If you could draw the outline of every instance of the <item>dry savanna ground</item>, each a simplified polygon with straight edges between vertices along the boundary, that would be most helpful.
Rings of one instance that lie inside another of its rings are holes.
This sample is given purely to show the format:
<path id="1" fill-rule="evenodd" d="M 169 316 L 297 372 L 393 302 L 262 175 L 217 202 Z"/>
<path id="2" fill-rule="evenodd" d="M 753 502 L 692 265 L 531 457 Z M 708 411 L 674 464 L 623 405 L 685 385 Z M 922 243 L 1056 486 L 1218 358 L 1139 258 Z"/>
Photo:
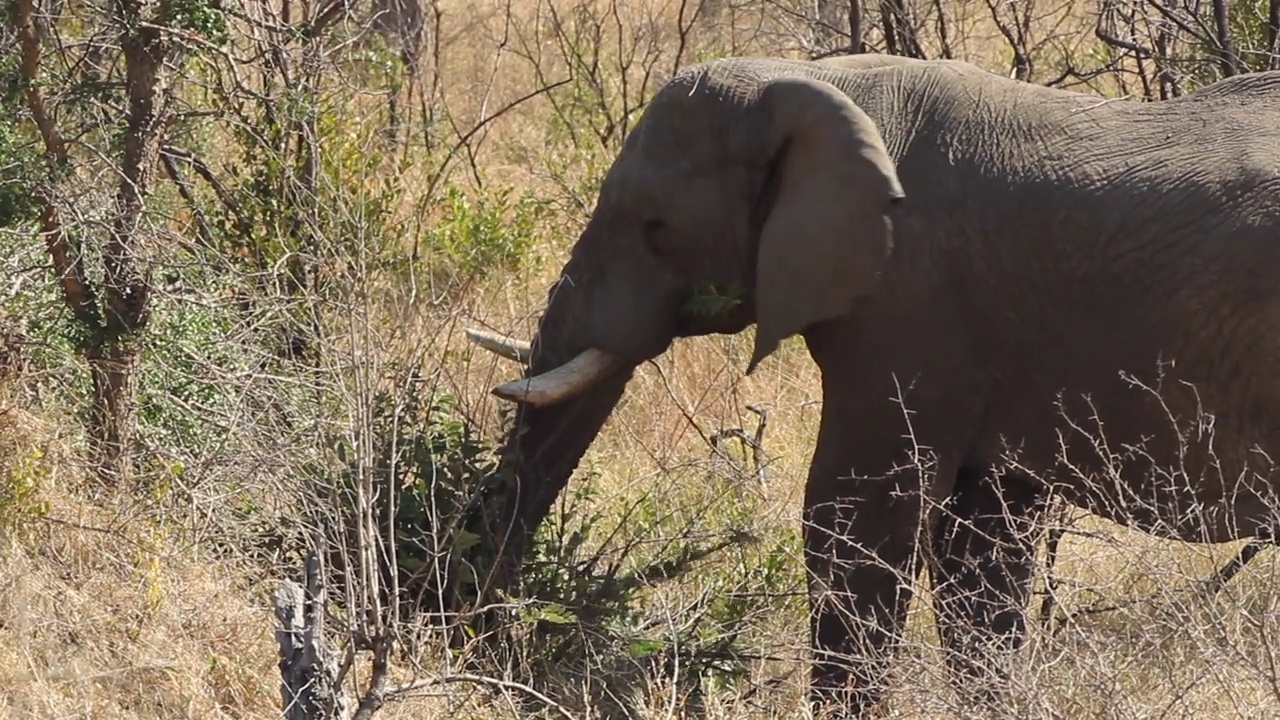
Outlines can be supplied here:
<path id="1" fill-rule="evenodd" d="M 593 203 L 593 188 L 641 103 L 675 67 L 700 59 L 743 54 L 802 56 L 812 49 L 812 4 L 779 0 L 592 0 L 442 0 L 426 7 L 424 48 L 408 76 L 368 31 L 365 7 L 335 27 L 318 60 L 319 207 L 316 225 L 343 291 L 321 300 L 287 297 L 232 328 L 205 324 L 197 310 L 229 304 L 225 286 L 160 287 L 142 387 L 141 491 L 91 492 L 84 468 L 74 356 L 41 339 L 59 310 L 39 261 L 40 245 L 10 238 L 8 314 L 33 341 L 35 359 L 4 380 L 0 435 L 0 715 L 15 718 L 277 718 L 280 698 L 271 594 L 298 559 L 258 549 L 263 523 L 301 523 L 306 467 L 334 462 L 317 438 L 324 432 L 367 441 L 374 392 L 404 393 L 403 368 L 456 399 L 456 412 L 490 442 L 503 430 L 499 402 L 486 391 L 519 369 L 465 343 L 463 327 L 484 327 L 528 338 L 552 280 Z M 674 557 L 683 545 L 724 544 L 673 581 L 651 584 L 630 601 L 626 632 L 582 622 L 576 655 L 553 660 L 528 655 L 478 681 L 438 644 L 395 662 L 394 682 L 419 684 L 377 712 L 379 718 L 524 717 L 531 689 L 556 699 L 546 717 L 801 717 L 807 637 L 798 544 L 799 501 L 821 402 L 815 368 L 798 342 L 789 343 L 751 378 L 741 376 L 751 349 L 748 335 L 678 341 L 667 355 L 641 368 L 565 494 L 578 500 L 568 528 L 591 527 L 582 546 L 558 545 L 577 558 L 601 551 L 626 565 Z M 1048 632 L 1037 625 L 1015 668 L 1012 717 L 1133 718 L 1251 718 L 1280 716 L 1275 557 L 1265 551 L 1213 598 L 1196 595 L 1197 584 L 1238 549 L 1164 542 L 1078 513 L 1068 516 L 1056 566 L 1058 615 L 1079 614 Z M 1095 31 L 1103 5 L 1089 0 L 919 0 L 909 4 L 920 45 L 1008 74 L 1019 55 L 1031 60 L 1028 78 L 1116 96 L 1144 94 L 1138 74 L 1088 73 L 1114 59 Z M 196 44 L 173 87 L 185 110 L 223 109 L 229 79 L 270 92 L 250 20 L 268 18 L 267 5 L 243 5 L 222 51 Z M 955 717 L 925 594 L 918 597 L 884 717 Z M 293 379 L 265 370 L 258 357 L 213 356 L 297 309 L 324 328 L 321 366 Z M 200 238 L 199 218 L 172 183 L 160 178 L 153 197 L 151 245 L 157 272 L 195 273 L 181 249 Z M 255 169 L 239 152 L 244 121 L 198 125 L 185 139 L 229 186 Z M 312 424 L 280 424 L 263 398 L 281 387 L 316 393 Z M 111 175 L 84 170 L 79 203 L 109 196 Z M 693 642 L 694 649 L 657 669 L 642 648 Z M 1133 31 L 1152 32 L 1151 13 L 1105 3 Z M 878 7 L 868 6 L 866 38 L 878 49 L 885 43 Z M 218 401 L 181 394 L 192 376 L 219 389 Z M 760 440 L 755 454 L 732 436 L 713 447 L 712 437 L 735 428 Z M 352 686 L 363 684 L 369 669 L 357 661 Z M 1114 66 L 1150 72 L 1131 58 Z"/>

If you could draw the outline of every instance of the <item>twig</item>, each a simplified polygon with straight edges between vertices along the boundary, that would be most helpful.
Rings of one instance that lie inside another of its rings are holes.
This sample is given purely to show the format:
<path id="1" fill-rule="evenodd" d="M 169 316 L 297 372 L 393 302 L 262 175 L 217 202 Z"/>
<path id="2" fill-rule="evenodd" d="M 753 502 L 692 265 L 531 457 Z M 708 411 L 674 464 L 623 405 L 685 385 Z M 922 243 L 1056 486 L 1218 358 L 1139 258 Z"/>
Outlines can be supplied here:
<path id="1" fill-rule="evenodd" d="M 1217 593 L 1254 558 L 1273 543 L 1270 539 L 1255 537 L 1249 540 L 1231 560 L 1221 567 L 1211 576 L 1201 582 L 1201 592 L 1207 597 L 1211 597 Z"/>
<path id="2" fill-rule="evenodd" d="M 433 175 L 423 196 L 428 198 L 433 197 L 436 185 L 445 177 L 447 168 L 456 154 L 469 142 L 472 137 L 488 125 L 529 100 L 550 92 L 571 82 L 571 78 L 565 79 L 536 89 L 511 101 L 491 114 L 483 118 L 466 133 L 462 134 L 446 155 L 438 169 Z"/>
<path id="3" fill-rule="evenodd" d="M 735 438 L 751 450 L 752 462 L 758 481 L 763 485 L 767 483 L 767 477 L 766 468 L 769 462 L 764 447 L 763 438 L 768 422 L 768 416 L 767 411 L 757 404 L 748 404 L 745 408 L 760 418 L 753 436 L 748 436 L 744 428 L 729 428 L 717 431 L 711 435 L 708 441 L 714 451 L 723 456 L 721 449 L 721 441 L 730 438 Z"/>
<path id="4" fill-rule="evenodd" d="M 1047 535 L 1045 564 L 1046 568 L 1046 586 L 1040 609 L 1040 623 L 1043 631 L 1052 634 L 1053 614 L 1056 601 L 1056 592 L 1059 582 L 1054 572 L 1059 544 L 1065 532 L 1065 526 L 1063 522 L 1066 512 L 1066 503 L 1061 501 L 1051 501 L 1054 505 L 1053 516 Z"/>
<path id="5" fill-rule="evenodd" d="M 225 186 L 207 164 L 190 150 L 169 144 L 165 144 L 160 150 L 162 157 L 166 158 L 181 159 L 190 164 L 195 172 L 213 189 L 219 200 L 226 208 L 239 217 L 240 211 L 239 202 L 232 193 L 227 190 Z"/>
<path id="6" fill-rule="evenodd" d="M 466 673 L 453 673 L 451 674 L 422 679 L 389 689 L 386 693 L 387 700 L 427 688 L 448 684 L 465 683 L 488 686 L 510 691 L 519 691 L 537 700 L 568 720 L 576 720 L 575 716 L 566 708 L 549 697 L 528 685 L 513 681 Z"/>
<path id="7" fill-rule="evenodd" d="M 318 37 L 334 23 L 347 15 L 351 7 L 351 3 L 346 0 L 332 0 L 312 21 L 302 23 L 297 31 L 305 40 L 312 40 Z"/>
<path id="8" fill-rule="evenodd" d="M 1206 599 L 1220 591 L 1223 587 L 1264 549 L 1274 543 L 1271 539 L 1254 537 L 1235 556 L 1208 578 L 1198 582 L 1199 588 L 1193 592 Z M 1061 629 L 1083 617 L 1121 610 L 1138 604 L 1150 598 L 1133 598 L 1107 604 L 1091 606 L 1079 609 L 1073 612 L 1064 614 L 1056 619 L 1056 628 L 1049 634 L 1055 634 Z M 1041 624 L 1047 628 L 1048 624 L 1042 615 Z M 1052 597 L 1051 591 L 1045 599 L 1048 603 Z"/>
<path id="9" fill-rule="evenodd" d="M 213 247 L 215 242 L 204 212 L 200 206 L 192 191 L 192 187 L 175 164 L 173 156 L 162 151 L 160 156 L 167 175 L 176 188 L 179 194 L 187 204 L 195 221 L 197 230 L 201 240 L 209 247 Z"/>

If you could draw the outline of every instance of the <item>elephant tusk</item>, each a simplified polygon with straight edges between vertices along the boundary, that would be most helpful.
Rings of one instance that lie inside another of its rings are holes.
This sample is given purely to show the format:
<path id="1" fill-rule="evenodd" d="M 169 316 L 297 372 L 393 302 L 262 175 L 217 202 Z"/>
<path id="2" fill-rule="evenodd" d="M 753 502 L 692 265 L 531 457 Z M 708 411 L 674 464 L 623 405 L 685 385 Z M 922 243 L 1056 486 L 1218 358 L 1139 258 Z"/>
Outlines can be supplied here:
<path id="1" fill-rule="evenodd" d="M 476 329 L 466 329 L 465 332 L 468 338 L 475 344 L 504 358 L 527 364 L 531 356 L 531 343 L 507 336 Z"/>
<path id="2" fill-rule="evenodd" d="M 589 348 L 568 362 L 547 372 L 531 377 L 512 381 L 494 388 L 491 392 L 499 398 L 515 402 L 525 402 L 535 406 L 552 405 L 568 399 L 594 386 L 623 365 L 622 361 L 615 356 L 594 348 Z"/>

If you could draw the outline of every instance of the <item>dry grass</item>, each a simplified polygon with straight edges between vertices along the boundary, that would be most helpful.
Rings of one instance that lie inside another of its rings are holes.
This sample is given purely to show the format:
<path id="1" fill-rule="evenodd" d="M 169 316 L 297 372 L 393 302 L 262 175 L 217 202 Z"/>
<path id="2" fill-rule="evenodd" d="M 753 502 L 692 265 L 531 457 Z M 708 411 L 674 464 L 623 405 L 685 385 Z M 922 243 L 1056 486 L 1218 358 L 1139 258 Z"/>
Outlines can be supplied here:
<path id="1" fill-rule="evenodd" d="M 135 499 L 87 499 L 78 488 L 69 420 L 55 410 L 10 410 L 0 428 L 6 479 L 36 478 L 36 492 L 11 505 L 24 515 L 0 539 L 0 713 L 12 718 L 276 718 L 279 697 L 269 594 L 276 581 L 247 560 L 214 550 L 195 529 L 220 507 L 221 490 L 208 481 L 192 481 L 192 517 L 158 517 Z M 1057 573 L 1068 581 L 1061 603 L 1067 610 L 1137 598 L 1133 606 L 1085 617 L 1053 638 L 1034 632 L 1016 676 L 1021 716 L 1035 716 L 1051 706 L 1071 718 L 1260 717 L 1280 715 L 1280 673 L 1270 639 L 1276 630 L 1275 558 L 1265 554 L 1214 600 L 1186 599 L 1187 591 L 1235 549 L 1164 542 L 1090 518 L 1076 522 L 1061 550 Z M 615 515 L 643 498 L 708 528 L 746 524 L 762 543 L 794 544 L 802 485 L 815 437 L 821 398 L 816 370 L 799 343 L 789 343 L 751 378 L 742 377 L 752 338 L 685 339 L 653 364 L 643 366 L 582 465 L 598 469 L 596 505 Z M 460 329 L 479 324 L 525 337 L 583 219 L 584 207 L 542 220 L 537 264 L 475 284 L 446 304 L 395 286 L 368 308 L 378 341 L 362 347 L 355 333 L 337 347 L 339 353 L 363 350 L 414 362 L 459 398 L 462 412 L 492 437 L 500 430 L 490 387 L 517 369 L 466 344 Z M 537 71 L 551 81 L 566 75 L 568 62 L 549 33 L 552 6 L 543 0 L 441 2 L 440 63 L 430 65 L 441 102 L 464 128 L 538 87 Z M 605 167 L 613 148 L 593 142 L 551 144 L 547 130 L 556 113 L 545 97 L 521 105 L 478 132 L 447 173 L 457 182 L 512 187 L 572 208 L 570 193 Z M 807 634 L 801 602 L 762 603 L 754 628 L 756 686 L 753 692 L 708 694 L 707 717 L 799 717 Z M 799 55 L 793 21 L 773 3 L 720 3 L 731 8 L 708 20 L 684 50 L 684 63 L 708 53 Z M 926 599 L 919 599 L 893 698 L 892 717 L 952 717 Z M 1092 3 L 1063 0 L 1037 9 L 1032 27 L 1039 47 L 1035 79 L 1055 76 L 1060 61 L 1094 52 Z M 680 0 L 617 4 L 602 1 L 576 4 L 598 14 L 616 10 L 626 47 L 654 48 L 657 79 L 674 67 Z M 955 55 L 1000 72 L 1007 72 L 1010 54 L 984 1 L 945 3 Z M 727 427 L 755 428 L 750 403 L 768 408 L 766 483 L 715 459 L 705 437 Z M 481 703 L 473 691 L 449 686 L 388 706 L 378 717 L 515 717 L 514 705 Z M 735 561 L 719 558 L 673 587 L 657 588 L 647 600 L 649 613 L 679 625 L 678 609 L 723 575 L 744 574 L 759 558 L 744 549 Z M 422 152 L 396 171 L 403 186 L 399 222 L 407 229 L 432 221 L 417 193 L 438 173 L 438 158 Z M 672 686 L 658 681 L 636 685 L 643 717 L 682 717 Z M 380 95 L 349 93 L 347 126 L 353 137 L 382 120 Z M 608 36 L 600 54 L 606 66 L 620 55 L 614 39 Z M 610 113 L 623 106 L 620 84 L 609 88 Z M 923 23 L 933 26 L 935 4 L 918 3 Z M 799 590 L 799 557 L 792 555 L 794 590 Z M 556 1 L 560 17 L 576 5 Z M 616 67 L 604 72 L 616 84 Z"/>

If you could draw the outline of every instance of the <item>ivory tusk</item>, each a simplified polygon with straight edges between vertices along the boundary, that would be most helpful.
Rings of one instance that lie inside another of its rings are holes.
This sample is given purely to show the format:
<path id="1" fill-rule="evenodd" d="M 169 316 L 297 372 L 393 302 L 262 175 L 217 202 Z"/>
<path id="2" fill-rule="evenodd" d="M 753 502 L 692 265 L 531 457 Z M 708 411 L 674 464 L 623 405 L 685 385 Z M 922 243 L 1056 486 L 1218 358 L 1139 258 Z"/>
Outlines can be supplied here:
<path id="1" fill-rule="evenodd" d="M 499 398 L 515 402 L 524 402 L 537 406 L 552 405 L 568 399 L 594 386 L 622 365 L 621 359 L 600 350 L 590 347 L 568 362 L 545 373 L 531 377 L 512 381 L 494 388 L 491 392 Z"/>
<path id="2" fill-rule="evenodd" d="M 504 358 L 527 364 L 531 356 L 531 343 L 495 333 L 470 328 L 465 330 L 466 335 L 473 343 Z"/>

